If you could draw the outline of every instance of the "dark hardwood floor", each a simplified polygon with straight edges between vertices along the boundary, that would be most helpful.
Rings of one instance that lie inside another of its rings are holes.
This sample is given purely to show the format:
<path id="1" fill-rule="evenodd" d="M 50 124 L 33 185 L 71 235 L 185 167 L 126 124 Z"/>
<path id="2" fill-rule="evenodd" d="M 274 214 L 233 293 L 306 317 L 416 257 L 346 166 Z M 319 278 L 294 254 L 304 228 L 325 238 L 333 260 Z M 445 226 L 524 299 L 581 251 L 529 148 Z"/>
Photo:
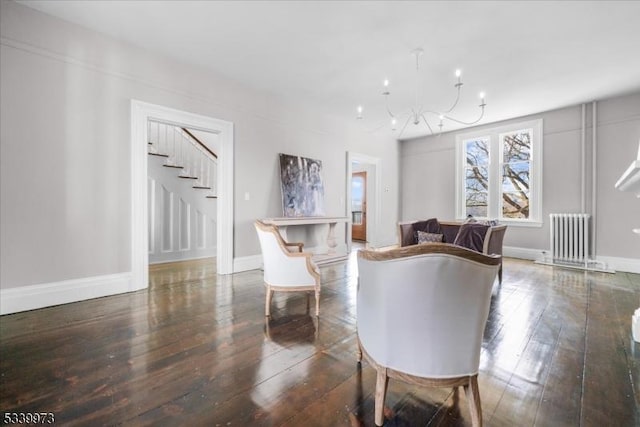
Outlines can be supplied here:
<path id="1" fill-rule="evenodd" d="M 152 266 L 150 290 L 0 317 L 0 411 L 5 412 L 53 412 L 58 425 L 373 426 L 375 371 L 367 365 L 358 366 L 355 356 L 355 301 L 357 273 L 353 260 L 323 267 L 320 320 L 309 311 L 305 294 L 275 294 L 272 308 L 273 318 L 267 322 L 264 317 L 264 290 L 261 270 L 217 277 L 212 259 Z M 535 265 L 531 262 L 505 259 L 503 284 L 495 288 L 484 340 L 479 379 L 484 422 L 489 426 L 640 426 L 639 404 L 640 346 L 632 342 L 630 331 L 631 315 L 640 305 L 640 275 L 591 273 Z M 471 425 L 464 392 L 414 387 L 391 379 L 387 396 L 387 426 L 456 426 Z"/>

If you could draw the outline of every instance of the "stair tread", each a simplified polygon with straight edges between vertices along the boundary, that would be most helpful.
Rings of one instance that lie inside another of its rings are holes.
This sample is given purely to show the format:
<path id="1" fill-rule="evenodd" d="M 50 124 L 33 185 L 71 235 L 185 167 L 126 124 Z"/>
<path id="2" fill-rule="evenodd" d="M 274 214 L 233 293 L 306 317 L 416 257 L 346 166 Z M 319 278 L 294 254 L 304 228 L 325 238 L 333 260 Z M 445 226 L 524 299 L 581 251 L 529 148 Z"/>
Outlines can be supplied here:
<path id="1" fill-rule="evenodd" d="M 213 187 L 206 183 L 202 174 L 206 174 L 206 170 L 200 169 L 196 170 L 192 170 L 190 166 L 177 164 L 176 149 L 176 141 L 174 140 L 173 150 L 163 144 L 161 146 L 160 141 L 152 141 L 149 133 L 147 140 L 148 147 L 147 154 L 166 159 L 162 161 L 162 166 L 179 170 L 176 176 L 183 179 L 196 180 L 191 182 L 192 188 L 198 190 L 208 190 L 203 193 L 207 199 L 216 199 L 219 197 L 213 194 Z M 208 153 L 217 158 L 216 154 L 212 152 L 192 135 L 183 129 L 188 135 L 191 138 L 201 145 Z M 199 156 L 205 156 L 209 162 L 211 160 L 208 154 L 201 150 L 203 148 L 195 147 L 200 149 L 195 153 Z M 177 142 L 184 143 L 185 135 Z M 190 172 L 198 172 L 196 176 L 191 176 Z M 193 142 L 187 138 L 187 143 L 193 145 Z M 184 159 L 181 159 L 180 163 L 184 163 Z M 199 166 L 202 167 L 202 162 Z M 158 133 L 160 136 L 160 129 Z"/>

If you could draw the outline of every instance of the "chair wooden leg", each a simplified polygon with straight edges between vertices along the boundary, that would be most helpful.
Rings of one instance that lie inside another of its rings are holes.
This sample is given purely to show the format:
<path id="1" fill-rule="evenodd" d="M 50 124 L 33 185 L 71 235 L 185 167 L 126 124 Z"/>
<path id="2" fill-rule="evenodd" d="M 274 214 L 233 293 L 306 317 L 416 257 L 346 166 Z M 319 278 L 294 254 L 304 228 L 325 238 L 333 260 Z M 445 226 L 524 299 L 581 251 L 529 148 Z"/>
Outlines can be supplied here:
<path id="1" fill-rule="evenodd" d="M 386 394 L 388 383 L 388 377 L 386 372 L 386 368 L 380 368 L 377 372 L 377 376 L 375 398 L 375 422 L 376 426 L 383 426 L 384 422 L 384 406 Z"/>
<path id="2" fill-rule="evenodd" d="M 273 293 L 270 286 L 267 285 L 266 292 L 265 311 L 265 316 L 270 316 L 270 309 L 271 301 Z"/>
<path id="3" fill-rule="evenodd" d="M 499 284 L 503 283 L 502 282 L 502 280 L 503 266 L 501 262 L 498 272 Z"/>
<path id="4" fill-rule="evenodd" d="M 359 364 L 362 360 L 363 355 L 362 353 L 362 349 L 359 340 L 357 340 L 357 352 L 356 350 L 357 361 Z"/>
<path id="5" fill-rule="evenodd" d="M 469 378 L 469 384 L 464 386 L 465 391 L 469 405 L 473 427 L 482 427 L 482 413 L 481 406 L 480 397 L 477 379 L 477 374 Z"/>
<path id="6" fill-rule="evenodd" d="M 320 316 L 319 315 L 319 307 L 320 291 L 318 288 L 315 292 L 315 309 L 316 317 Z"/>

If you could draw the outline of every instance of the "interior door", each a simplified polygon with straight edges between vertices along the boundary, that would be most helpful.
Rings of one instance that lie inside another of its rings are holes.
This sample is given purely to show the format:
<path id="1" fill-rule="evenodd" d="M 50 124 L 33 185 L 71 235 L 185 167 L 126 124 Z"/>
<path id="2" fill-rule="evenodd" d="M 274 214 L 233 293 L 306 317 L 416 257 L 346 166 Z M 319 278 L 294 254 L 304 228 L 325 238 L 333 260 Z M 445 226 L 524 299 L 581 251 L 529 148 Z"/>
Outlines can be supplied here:
<path id="1" fill-rule="evenodd" d="M 366 208 L 367 204 L 366 199 L 366 181 L 367 173 L 363 171 L 364 172 L 357 172 L 352 174 L 352 189 L 351 193 L 352 197 L 352 239 L 355 240 L 366 241 Z"/>

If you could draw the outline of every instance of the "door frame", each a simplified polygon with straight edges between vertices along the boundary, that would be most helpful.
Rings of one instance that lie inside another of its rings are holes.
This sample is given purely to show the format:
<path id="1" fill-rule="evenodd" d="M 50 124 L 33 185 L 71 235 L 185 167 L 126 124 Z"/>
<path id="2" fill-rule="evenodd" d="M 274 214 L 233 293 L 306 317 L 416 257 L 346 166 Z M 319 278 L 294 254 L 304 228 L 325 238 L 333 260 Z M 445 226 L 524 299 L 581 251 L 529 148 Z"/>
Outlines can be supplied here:
<path id="1" fill-rule="evenodd" d="M 233 205 L 234 131 L 232 122 L 217 119 L 131 99 L 131 204 L 132 208 L 131 241 L 132 290 L 148 288 L 148 171 L 148 149 L 147 120 L 153 119 L 166 123 L 217 134 L 220 142 L 219 165 L 217 173 L 218 185 L 217 226 L 217 250 L 216 265 L 218 274 L 233 274 Z"/>
<path id="2" fill-rule="evenodd" d="M 368 221 L 366 235 L 366 239 L 372 247 L 377 247 L 378 243 L 378 233 L 380 221 L 381 203 L 381 159 L 364 154 L 347 151 L 346 156 L 346 191 L 345 216 L 351 219 L 351 210 L 352 206 L 351 195 L 351 179 L 353 171 L 352 163 L 356 162 L 371 165 L 376 173 L 373 181 L 367 173 L 367 186 L 372 188 L 371 194 L 374 194 L 373 209 L 369 200 L 368 205 Z M 351 251 L 352 235 L 351 226 L 347 227 L 347 241 L 349 253 Z"/>

